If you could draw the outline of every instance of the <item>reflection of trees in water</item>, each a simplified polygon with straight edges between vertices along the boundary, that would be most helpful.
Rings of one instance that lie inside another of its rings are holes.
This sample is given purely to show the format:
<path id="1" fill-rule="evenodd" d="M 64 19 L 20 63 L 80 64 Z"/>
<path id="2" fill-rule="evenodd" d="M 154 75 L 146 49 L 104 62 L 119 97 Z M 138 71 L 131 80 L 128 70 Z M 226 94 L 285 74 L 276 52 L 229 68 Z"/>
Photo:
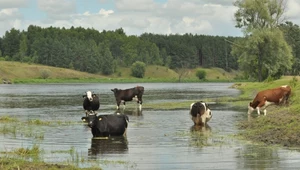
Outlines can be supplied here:
<path id="1" fill-rule="evenodd" d="M 128 142 L 126 137 L 122 136 L 118 137 L 100 138 L 92 138 L 91 143 L 91 147 L 88 151 L 88 154 L 89 156 L 101 154 L 114 154 L 114 153 L 118 154 L 127 153 L 128 151 Z"/>
<path id="2" fill-rule="evenodd" d="M 275 169 L 279 168 L 281 159 L 280 158 L 278 153 L 278 149 L 264 146 L 257 145 L 251 144 L 249 145 L 244 145 L 243 147 L 236 150 L 237 154 L 237 169 Z"/>
<path id="3" fill-rule="evenodd" d="M 195 126 L 195 125 L 190 128 L 190 133 L 191 137 L 190 144 L 191 146 L 200 147 L 208 146 L 209 144 L 209 140 L 208 140 L 211 134 L 211 128 L 210 126 L 206 124 L 205 126 Z"/>
<path id="4" fill-rule="evenodd" d="M 120 109 L 121 110 L 116 110 L 115 113 L 119 113 L 132 116 L 142 116 L 142 110 L 140 110 L 137 108 L 135 109 L 129 109 L 131 110 L 126 109 L 128 110 L 124 109 L 126 110 Z"/>

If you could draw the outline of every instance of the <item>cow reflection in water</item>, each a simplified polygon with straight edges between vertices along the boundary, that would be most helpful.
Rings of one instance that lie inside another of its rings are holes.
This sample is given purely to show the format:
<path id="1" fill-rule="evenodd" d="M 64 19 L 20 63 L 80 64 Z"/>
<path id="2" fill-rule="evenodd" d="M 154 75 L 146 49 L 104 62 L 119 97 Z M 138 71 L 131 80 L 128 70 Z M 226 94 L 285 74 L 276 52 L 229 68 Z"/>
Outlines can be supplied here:
<path id="1" fill-rule="evenodd" d="M 118 154 L 127 153 L 128 151 L 128 143 L 127 138 L 123 136 L 119 136 L 119 137 L 98 138 L 92 138 L 91 143 L 91 147 L 88 151 L 88 155 L 90 156 L 94 156 L 100 154 Z"/>
<path id="2" fill-rule="evenodd" d="M 190 134 L 191 138 L 190 141 L 190 145 L 196 147 L 201 147 L 208 146 L 210 145 L 209 138 L 211 134 L 211 128 L 208 124 L 202 126 L 196 125 L 191 126 L 190 130 Z"/>
<path id="3" fill-rule="evenodd" d="M 121 114 L 133 116 L 142 116 L 142 110 L 141 110 L 137 108 L 138 109 L 128 110 L 117 110 L 116 109 L 115 114 Z"/>

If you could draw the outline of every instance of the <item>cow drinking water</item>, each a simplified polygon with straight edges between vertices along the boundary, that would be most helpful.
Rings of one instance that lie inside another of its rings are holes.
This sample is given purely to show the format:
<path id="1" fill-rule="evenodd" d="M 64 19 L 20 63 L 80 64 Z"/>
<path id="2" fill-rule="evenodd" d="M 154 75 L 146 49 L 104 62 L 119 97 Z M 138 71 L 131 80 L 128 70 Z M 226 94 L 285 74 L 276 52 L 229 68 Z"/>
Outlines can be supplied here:
<path id="1" fill-rule="evenodd" d="M 190 114 L 192 121 L 193 119 L 194 125 L 200 126 L 204 126 L 212 117 L 212 114 L 210 109 L 207 103 L 200 101 L 201 102 L 196 102 L 191 104 L 190 107 Z"/>
<path id="2" fill-rule="evenodd" d="M 86 117 L 87 116 L 89 112 L 93 112 L 93 113 L 99 109 L 100 105 L 99 96 L 94 93 L 90 91 L 87 91 L 83 96 L 84 100 L 83 101 L 83 107 L 86 113 Z"/>
<path id="3" fill-rule="evenodd" d="M 290 86 L 286 85 L 271 89 L 269 89 L 258 92 L 256 96 L 253 100 L 253 101 L 249 103 L 248 108 L 248 114 L 250 114 L 256 109 L 259 116 L 260 114 L 260 109 L 263 109 L 264 111 L 264 115 L 266 115 L 266 109 L 269 105 L 273 105 L 288 104 L 288 100 L 290 96 L 291 92 L 291 90 Z"/>
<path id="4" fill-rule="evenodd" d="M 142 102 L 143 104 L 142 97 L 144 93 L 144 87 L 142 86 L 136 86 L 136 87 L 128 89 L 123 90 L 115 88 L 110 90 L 113 92 L 117 103 L 117 109 L 119 109 L 120 103 L 123 102 L 124 108 L 125 110 L 125 102 L 128 101 L 133 101 L 131 100 L 136 99 L 138 104 L 139 104 L 139 108 L 141 111 Z"/>

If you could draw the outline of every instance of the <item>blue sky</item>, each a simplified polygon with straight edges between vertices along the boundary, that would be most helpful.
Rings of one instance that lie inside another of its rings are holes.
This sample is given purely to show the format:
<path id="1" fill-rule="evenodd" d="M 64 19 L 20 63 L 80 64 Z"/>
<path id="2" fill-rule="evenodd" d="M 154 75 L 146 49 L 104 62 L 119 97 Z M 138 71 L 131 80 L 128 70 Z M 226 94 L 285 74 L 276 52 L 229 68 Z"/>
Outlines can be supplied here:
<path id="1" fill-rule="evenodd" d="M 43 27 L 63 27 L 68 28 L 72 26 L 76 27 L 93 28 L 100 31 L 105 30 L 114 30 L 122 27 L 127 35 L 139 35 L 146 32 L 160 34 L 183 34 L 187 33 L 198 34 L 228 36 L 242 36 L 241 30 L 234 27 L 234 13 L 237 9 L 231 4 L 236 0 L 0 0 L 0 36 L 4 36 L 5 32 L 13 28 L 21 30 L 26 30 L 29 25 L 37 25 Z M 286 11 L 287 18 L 294 23 L 300 25 L 300 0 L 288 0 Z"/>

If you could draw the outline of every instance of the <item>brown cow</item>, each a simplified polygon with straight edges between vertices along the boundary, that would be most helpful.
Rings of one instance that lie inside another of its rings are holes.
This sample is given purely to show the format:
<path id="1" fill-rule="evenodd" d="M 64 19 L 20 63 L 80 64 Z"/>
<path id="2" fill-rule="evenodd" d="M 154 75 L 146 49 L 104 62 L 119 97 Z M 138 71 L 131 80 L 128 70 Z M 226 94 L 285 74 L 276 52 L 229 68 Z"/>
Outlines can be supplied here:
<path id="1" fill-rule="evenodd" d="M 194 122 L 194 125 L 198 126 L 202 126 L 206 125 L 207 122 L 212 118 L 212 114 L 210 109 L 207 103 L 200 101 L 201 102 L 196 102 L 191 104 L 190 107 L 190 111 L 189 113 L 193 122 Z"/>
<path id="2" fill-rule="evenodd" d="M 263 109 L 264 111 L 264 115 L 266 115 L 266 110 L 267 106 L 274 104 L 276 105 L 287 104 L 288 104 L 288 100 L 290 96 L 291 92 L 291 90 L 290 86 L 286 85 L 285 85 L 277 88 L 264 90 L 257 93 L 256 97 L 253 100 L 253 101 L 249 103 L 248 108 L 248 114 L 251 114 L 256 108 L 257 110 L 258 115 L 260 115 L 260 109 Z"/>
<path id="3" fill-rule="evenodd" d="M 124 106 L 123 110 L 124 108 L 125 110 L 125 102 L 128 101 L 133 101 L 131 100 L 135 99 L 139 105 L 139 107 L 140 111 L 142 106 L 143 100 L 142 102 L 142 97 L 144 93 L 144 87 L 142 86 L 136 86 L 136 87 L 128 89 L 123 90 L 115 88 L 110 90 L 113 92 L 117 103 L 117 108 L 118 110 L 121 102 L 122 102 Z"/>

